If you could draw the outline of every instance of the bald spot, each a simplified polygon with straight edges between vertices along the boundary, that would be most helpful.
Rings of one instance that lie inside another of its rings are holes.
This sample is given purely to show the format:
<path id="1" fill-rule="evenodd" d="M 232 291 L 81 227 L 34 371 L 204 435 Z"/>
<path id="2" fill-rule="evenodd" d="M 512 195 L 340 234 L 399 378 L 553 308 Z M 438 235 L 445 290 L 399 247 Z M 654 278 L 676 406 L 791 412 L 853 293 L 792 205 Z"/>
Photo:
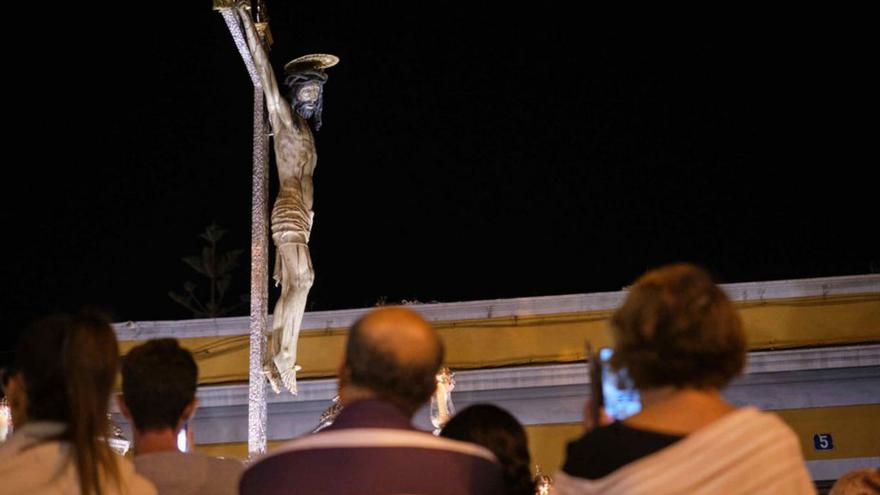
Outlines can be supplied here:
<path id="1" fill-rule="evenodd" d="M 376 309 L 363 317 L 359 326 L 360 337 L 371 347 L 393 356 L 398 363 L 403 366 L 435 362 L 441 347 L 438 336 L 429 323 L 416 313 L 408 309 L 396 307 Z"/>

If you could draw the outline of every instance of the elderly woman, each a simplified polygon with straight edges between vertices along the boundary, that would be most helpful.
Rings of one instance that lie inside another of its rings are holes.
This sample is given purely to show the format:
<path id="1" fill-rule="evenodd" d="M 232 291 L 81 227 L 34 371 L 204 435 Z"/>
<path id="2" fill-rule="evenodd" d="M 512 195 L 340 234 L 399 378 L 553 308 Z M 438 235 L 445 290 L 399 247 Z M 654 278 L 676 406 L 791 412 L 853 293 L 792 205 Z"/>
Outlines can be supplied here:
<path id="1" fill-rule="evenodd" d="M 618 370 L 625 369 L 641 393 L 642 411 L 626 419 L 589 430 L 584 436 L 568 445 L 565 467 L 557 476 L 556 490 L 560 495 L 575 494 L 797 494 L 814 493 L 814 487 L 805 467 L 797 437 L 779 418 L 751 407 L 738 408 L 725 401 L 719 391 L 743 369 L 747 346 L 740 319 L 729 299 L 704 270 L 688 264 L 677 264 L 650 271 L 636 281 L 622 307 L 610 319 L 615 350 L 611 365 Z"/>

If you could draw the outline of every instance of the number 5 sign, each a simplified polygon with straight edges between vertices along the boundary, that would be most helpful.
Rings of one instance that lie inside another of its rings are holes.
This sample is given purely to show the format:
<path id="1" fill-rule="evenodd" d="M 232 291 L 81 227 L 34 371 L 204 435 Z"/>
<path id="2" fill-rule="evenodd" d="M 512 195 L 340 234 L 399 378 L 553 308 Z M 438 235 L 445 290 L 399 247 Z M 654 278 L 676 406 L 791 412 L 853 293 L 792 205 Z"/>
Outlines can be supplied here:
<path id="1" fill-rule="evenodd" d="M 832 435 L 829 433 L 822 433 L 813 435 L 814 449 L 817 450 L 833 450 L 834 448 Z"/>

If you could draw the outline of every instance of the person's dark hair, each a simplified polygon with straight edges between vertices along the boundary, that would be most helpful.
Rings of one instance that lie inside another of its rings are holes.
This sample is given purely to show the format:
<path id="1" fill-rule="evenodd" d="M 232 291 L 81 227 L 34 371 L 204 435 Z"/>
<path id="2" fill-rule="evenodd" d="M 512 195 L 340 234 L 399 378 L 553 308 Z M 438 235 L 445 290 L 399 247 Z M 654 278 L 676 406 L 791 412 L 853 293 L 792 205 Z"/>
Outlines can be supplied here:
<path id="1" fill-rule="evenodd" d="M 438 351 L 431 361 L 402 364 L 391 350 L 384 349 L 363 335 L 361 318 L 350 329 L 347 342 L 345 364 L 350 372 L 350 379 L 352 384 L 369 389 L 382 399 L 393 404 L 406 414 L 411 415 L 430 399 L 436 388 L 436 376 L 443 359 L 443 350 L 442 343 L 438 342 Z"/>
<path id="2" fill-rule="evenodd" d="M 184 410 L 194 399 L 197 386 L 198 368 L 192 355 L 188 350 L 181 348 L 174 338 L 152 340 L 131 349 L 122 360 L 123 396 L 136 428 L 143 431 L 169 428 L 175 429 Z"/>
<path id="3" fill-rule="evenodd" d="M 673 264 L 649 271 L 638 279 L 632 287 L 624 303 L 612 316 L 611 325 L 616 348 L 611 363 L 616 369 L 625 368 L 638 389 L 666 386 L 720 389 L 741 372 L 744 365 L 747 345 L 740 318 L 728 297 L 712 280 L 706 271 L 691 264 Z"/>
<path id="4" fill-rule="evenodd" d="M 81 494 L 102 494 L 100 479 L 104 477 L 119 485 L 120 477 L 115 455 L 107 443 L 109 425 L 107 417 L 109 397 L 118 367 L 118 347 L 115 334 L 109 322 L 101 316 L 86 313 L 77 315 L 57 314 L 35 322 L 22 336 L 17 347 L 14 366 L 22 381 L 27 398 L 27 421 L 57 421 L 67 426 L 57 439 L 72 443 L 70 451 L 78 475 Z"/>
<path id="5" fill-rule="evenodd" d="M 478 404 L 466 408 L 454 416 L 443 428 L 440 435 L 444 437 L 478 444 L 493 452 L 501 465 L 507 493 L 513 495 L 534 495 L 535 488 L 530 469 L 530 458 L 525 430 L 522 426 L 510 413 L 496 406 L 487 404 Z"/>

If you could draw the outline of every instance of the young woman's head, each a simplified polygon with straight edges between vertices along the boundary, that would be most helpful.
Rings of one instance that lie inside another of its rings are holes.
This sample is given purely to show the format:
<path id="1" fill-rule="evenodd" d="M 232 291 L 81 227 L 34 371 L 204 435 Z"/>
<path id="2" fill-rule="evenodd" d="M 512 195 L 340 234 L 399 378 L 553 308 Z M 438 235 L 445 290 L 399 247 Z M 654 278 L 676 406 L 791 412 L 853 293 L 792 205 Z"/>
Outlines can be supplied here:
<path id="1" fill-rule="evenodd" d="M 530 470 L 530 459 L 525 431 L 522 426 L 510 413 L 496 406 L 487 404 L 479 404 L 465 408 L 457 414 L 446 424 L 441 432 L 441 436 L 477 444 L 486 448 L 493 452 L 503 468 L 505 484 L 510 495 L 532 495 L 535 489 Z"/>
<path id="2" fill-rule="evenodd" d="M 18 390 L 15 410 L 19 416 L 13 418 L 17 429 L 31 422 L 48 421 L 63 423 L 66 428 L 58 439 L 71 442 L 73 459 L 79 475 L 82 494 L 100 493 L 99 472 L 117 481 L 118 476 L 114 454 L 106 443 L 108 424 L 107 417 L 109 397 L 118 367 L 118 347 L 114 332 L 108 321 L 97 315 L 85 314 L 75 315 L 57 314 L 38 321 L 28 329 L 19 341 L 14 363 L 13 388 Z"/>

